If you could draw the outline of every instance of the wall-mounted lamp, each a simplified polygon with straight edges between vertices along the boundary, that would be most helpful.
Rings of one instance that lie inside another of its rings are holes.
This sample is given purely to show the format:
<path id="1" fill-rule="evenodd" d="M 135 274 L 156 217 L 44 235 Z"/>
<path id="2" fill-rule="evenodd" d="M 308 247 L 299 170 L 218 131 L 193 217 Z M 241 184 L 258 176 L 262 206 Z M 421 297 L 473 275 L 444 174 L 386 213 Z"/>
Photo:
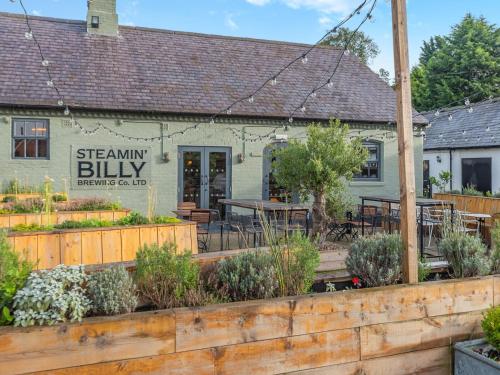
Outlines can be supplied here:
<path id="1" fill-rule="evenodd" d="M 162 161 L 166 163 L 168 163 L 170 160 L 169 154 L 168 152 L 164 152 L 162 156 Z"/>
<path id="2" fill-rule="evenodd" d="M 440 155 L 439 155 L 435 157 L 437 158 L 436 159 L 438 163 L 441 163 L 442 160 Z"/>
<path id="3" fill-rule="evenodd" d="M 99 28 L 99 16 L 92 16 L 91 19 L 91 27 L 94 28 Z"/>
<path id="4" fill-rule="evenodd" d="M 117 126 L 122 126 L 124 123 L 125 122 L 121 119 L 118 119 L 116 122 Z"/>
<path id="5" fill-rule="evenodd" d="M 242 153 L 238 153 L 240 154 L 237 154 L 237 159 L 238 163 L 241 163 L 239 164 L 243 163 L 245 158 L 243 154 Z"/>

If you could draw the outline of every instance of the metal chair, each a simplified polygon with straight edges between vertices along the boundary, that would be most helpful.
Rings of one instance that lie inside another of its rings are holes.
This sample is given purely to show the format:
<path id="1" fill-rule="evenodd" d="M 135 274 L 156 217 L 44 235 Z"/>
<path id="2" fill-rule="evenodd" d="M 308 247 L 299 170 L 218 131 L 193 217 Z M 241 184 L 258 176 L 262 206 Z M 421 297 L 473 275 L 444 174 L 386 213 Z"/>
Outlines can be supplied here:
<path id="1" fill-rule="evenodd" d="M 242 226 L 244 234 L 247 234 L 247 242 L 248 244 L 250 235 L 253 235 L 255 240 L 254 243 L 256 247 L 260 247 L 263 237 L 263 229 L 259 219 L 255 219 L 251 216 L 242 215 L 239 216 Z"/>
<path id="2" fill-rule="evenodd" d="M 201 252 L 205 252 L 209 250 L 210 232 L 210 221 L 211 211 L 202 209 L 195 209 L 191 211 L 190 220 L 197 223 L 198 248 Z"/>

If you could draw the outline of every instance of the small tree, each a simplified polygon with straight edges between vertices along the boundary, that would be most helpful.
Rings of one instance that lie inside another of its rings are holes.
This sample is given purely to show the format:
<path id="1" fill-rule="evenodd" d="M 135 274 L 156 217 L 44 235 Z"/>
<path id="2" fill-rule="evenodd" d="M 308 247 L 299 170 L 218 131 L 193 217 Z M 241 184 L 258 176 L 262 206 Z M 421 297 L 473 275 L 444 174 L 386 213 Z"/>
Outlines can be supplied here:
<path id="1" fill-rule="evenodd" d="M 438 178 L 434 177 L 435 176 L 430 177 L 430 181 L 431 185 L 433 185 L 437 187 L 440 193 L 444 193 L 448 184 L 451 181 L 452 177 L 451 173 L 448 171 L 441 171 L 438 176 Z"/>
<path id="2" fill-rule="evenodd" d="M 341 186 L 346 180 L 350 180 L 355 173 L 359 172 L 362 166 L 367 161 L 368 153 L 359 137 L 349 141 L 348 135 L 349 129 L 348 124 L 341 124 L 339 120 L 331 120 L 329 126 L 325 127 L 319 124 L 311 124 L 307 130 L 307 139 L 305 144 L 293 139 L 287 147 L 276 151 L 276 160 L 274 164 L 276 180 L 280 185 L 300 194 L 304 197 L 313 196 L 312 218 L 313 218 L 312 234 L 319 237 L 320 242 L 324 241 L 329 221 L 326 211 L 326 204 L 328 195 Z"/>

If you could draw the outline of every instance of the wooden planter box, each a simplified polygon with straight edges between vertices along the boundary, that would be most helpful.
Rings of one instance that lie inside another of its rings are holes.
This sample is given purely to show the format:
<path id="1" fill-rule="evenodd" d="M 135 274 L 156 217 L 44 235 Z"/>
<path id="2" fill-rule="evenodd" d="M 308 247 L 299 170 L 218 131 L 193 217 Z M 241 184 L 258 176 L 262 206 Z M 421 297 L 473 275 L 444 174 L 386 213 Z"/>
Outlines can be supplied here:
<path id="1" fill-rule="evenodd" d="M 89 211 L 60 211 L 51 213 L 50 216 L 43 213 L 11 214 L 0 214 L 0 228 L 11 228 L 17 225 L 22 224 L 53 225 L 62 223 L 65 221 L 72 220 L 79 221 L 87 219 L 95 219 L 113 221 L 117 220 L 127 215 L 131 211 L 127 209 L 121 210 L 111 210 Z"/>
<path id="2" fill-rule="evenodd" d="M 474 340 L 456 343 L 454 347 L 454 375 L 500 375 L 500 363 L 475 352 L 473 349 L 488 346 L 486 340 L 482 339 Z"/>
<path id="3" fill-rule="evenodd" d="M 482 213 L 492 215 L 496 213 L 500 213 L 500 198 L 496 198 L 476 196 L 442 193 L 437 193 L 433 195 L 434 199 L 443 200 L 454 202 L 456 209 L 463 211 L 478 213 Z"/>
<path id="4" fill-rule="evenodd" d="M 57 230 L 48 232 L 10 233 L 8 237 L 16 252 L 23 254 L 28 259 L 37 263 L 37 269 L 50 269 L 59 264 L 73 265 L 84 264 L 88 265 L 130 261 L 134 260 L 138 248 L 143 245 L 156 243 L 160 245 L 166 242 L 176 242 L 179 253 L 187 251 L 197 254 L 197 238 L 196 223 L 190 222 L 183 222 L 174 224 L 149 225 L 77 229 Z"/>
<path id="5" fill-rule="evenodd" d="M 17 194 L 11 193 L 13 194 L 0 194 L 0 201 L 2 201 L 5 197 L 9 196 L 10 197 L 16 197 L 16 199 L 21 200 L 36 198 L 38 198 L 42 197 L 42 194 L 40 193 L 23 193 Z M 60 193 L 52 193 L 55 194 L 62 194 Z"/>
<path id="6" fill-rule="evenodd" d="M 19 374 L 40 371 L 44 374 L 124 374 L 227 375 L 232 374 L 245 375 L 292 374 L 297 375 L 362 374 L 372 375 L 423 374 L 451 374 L 451 344 L 478 335 L 483 311 L 500 302 L 500 278 L 490 277 L 430 282 L 414 285 L 405 285 L 208 306 L 200 308 L 187 308 L 137 313 L 113 317 L 86 318 L 82 324 L 64 324 L 51 327 L 0 328 L 0 366 L 3 374 Z"/>

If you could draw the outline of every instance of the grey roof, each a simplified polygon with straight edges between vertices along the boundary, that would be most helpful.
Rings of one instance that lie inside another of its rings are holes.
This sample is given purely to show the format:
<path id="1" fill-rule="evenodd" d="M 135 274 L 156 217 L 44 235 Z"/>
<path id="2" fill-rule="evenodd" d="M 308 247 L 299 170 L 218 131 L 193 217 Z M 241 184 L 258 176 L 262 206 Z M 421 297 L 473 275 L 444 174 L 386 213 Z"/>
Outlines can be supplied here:
<path id="1" fill-rule="evenodd" d="M 472 104 L 472 112 L 469 112 L 468 107 L 463 106 L 451 108 L 440 112 L 439 116 L 436 116 L 434 111 L 422 114 L 429 120 L 429 126 L 425 129 L 426 135 L 424 143 L 424 150 L 443 149 L 468 148 L 500 147 L 500 98 L 497 98 L 478 103 Z M 452 119 L 448 118 L 451 113 Z"/>
<path id="2" fill-rule="evenodd" d="M 94 110 L 106 110 L 184 114 L 212 114 L 225 108 L 235 100 L 251 92 L 281 67 L 304 52 L 310 46 L 301 44 L 121 26 L 118 38 L 86 34 L 86 22 L 39 17 L 31 17 L 31 25 L 50 63 L 56 85 L 60 88 L 70 107 Z M 325 88 L 318 92 L 317 98 L 309 100 L 306 113 L 299 112 L 294 116 L 310 119 L 338 119 L 365 122 L 395 122 L 396 102 L 395 92 L 353 54 L 344 57 L 334 80 L 334 89 Z M 46 83 L 47 79 L 33 41 L 25 39 L 26 24 L 20 15 L 0 13 L 0 106 L 57 107 L 57 98 L 53 90 Z M 276 86 L 269 85 L 255 97 L 254 104 L 244 100 L 232 109 L 232 115 L 269 118 L 288 118 L 290 113 L 318 83 L 324 82 L 340 54 L 340 50 L 330 47 L 321 47 L 313 50 L 306 65 L 299 61 L 280 77 Z M 415 122 L 421 124 L 427 123 L 424 117 L 416 116 Z"/>

